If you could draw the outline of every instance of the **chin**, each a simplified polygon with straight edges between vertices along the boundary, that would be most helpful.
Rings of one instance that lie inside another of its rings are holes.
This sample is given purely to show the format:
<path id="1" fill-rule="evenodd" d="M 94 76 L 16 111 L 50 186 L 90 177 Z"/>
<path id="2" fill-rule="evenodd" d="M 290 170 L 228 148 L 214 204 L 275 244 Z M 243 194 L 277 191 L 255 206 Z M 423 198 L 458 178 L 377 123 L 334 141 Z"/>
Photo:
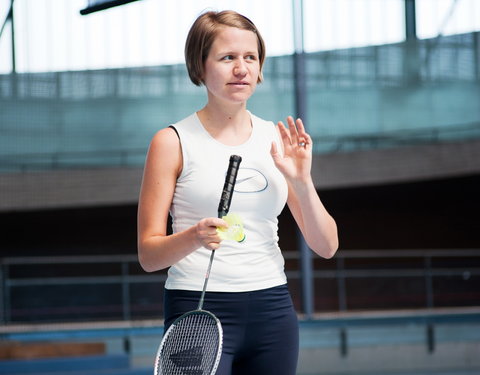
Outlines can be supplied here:
<path id="1" fill-rule="evenodd" d="M 241 103 L 246 102 L 251 97 L 253 93 L 249 92 L 251 93 L 245 94 L 230 95 L 229 100 L 234 102 Z"/>

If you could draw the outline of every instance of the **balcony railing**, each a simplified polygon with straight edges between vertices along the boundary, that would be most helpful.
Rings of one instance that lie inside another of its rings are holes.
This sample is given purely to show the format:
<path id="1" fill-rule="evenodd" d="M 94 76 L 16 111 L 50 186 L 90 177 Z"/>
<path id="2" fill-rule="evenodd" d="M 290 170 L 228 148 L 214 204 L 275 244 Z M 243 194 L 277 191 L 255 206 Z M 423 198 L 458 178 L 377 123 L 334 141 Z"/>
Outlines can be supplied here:
<path id="1" fill-rule="evenodd" d="M 141 269 L 135 255 L 99 256 L 25 257 L 1 259 L 0 322 L 6 324 L 15 323 L 118 320 L 159 319 L 163 318 L 163 286 L 166 279 L 166 271 L 147 274 Z M 441 249 L 432 250 L 340 250 L 333 259 L 327 260 L 316 257 L 314 261 L 314 312 L 338 312 L 378 310 L 421 309 L 437 307 L 480 306 L 480 249 Z M 285 251 L 286 269 L 289 285 L 297 311 L 301 314 L 301 276 L 298 251 Z"/>

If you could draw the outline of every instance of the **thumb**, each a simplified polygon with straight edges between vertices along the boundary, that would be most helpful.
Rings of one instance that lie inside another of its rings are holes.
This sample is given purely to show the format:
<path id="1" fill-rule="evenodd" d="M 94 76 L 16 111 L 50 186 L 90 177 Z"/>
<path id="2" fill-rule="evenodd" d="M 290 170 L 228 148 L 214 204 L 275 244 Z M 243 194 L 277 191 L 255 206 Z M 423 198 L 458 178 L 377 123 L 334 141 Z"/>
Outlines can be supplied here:
<path id="1" fill-rule="evenodd" d="M 278 149 L 276 144 L 277 143 L 273 141 L 271 145 L 270 153 L 275 163 L 277 163 L 280 159 L 281 155 L 279 154 Z"/>

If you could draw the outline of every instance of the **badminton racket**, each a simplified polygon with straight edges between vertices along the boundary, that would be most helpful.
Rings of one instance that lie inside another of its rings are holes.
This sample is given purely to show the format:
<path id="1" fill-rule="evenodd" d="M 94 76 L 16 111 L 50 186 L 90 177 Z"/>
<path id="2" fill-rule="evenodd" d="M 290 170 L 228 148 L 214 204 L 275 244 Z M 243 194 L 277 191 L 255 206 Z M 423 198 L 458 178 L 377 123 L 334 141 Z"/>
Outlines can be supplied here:
<path id="1" fill-rule="evenodd" d="M 214 375 L 219 364 L 222 351 L 223 337 L 223 331 L 219 319 L 212 313 L 203 309 L 205 294 L 214 257 L 216 251 L 212 250 L 204 282 L 203 288 L 197 309 L 186 313 L 175 320 L 166 332 L 159 346 L 155 360 L 154 375 Z M 242 159 L 239 155 L 231 155 L 218 209 L 218 217 L 221 218 L 228 213 L 230 206 L 239 166 Z"/>

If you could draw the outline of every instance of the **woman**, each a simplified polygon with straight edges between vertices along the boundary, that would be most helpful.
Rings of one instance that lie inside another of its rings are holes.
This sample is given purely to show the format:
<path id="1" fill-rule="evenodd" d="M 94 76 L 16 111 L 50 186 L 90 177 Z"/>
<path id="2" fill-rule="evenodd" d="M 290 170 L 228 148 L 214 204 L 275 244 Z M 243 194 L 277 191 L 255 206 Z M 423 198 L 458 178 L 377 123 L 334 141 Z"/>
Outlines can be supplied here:
<path id="1" fill-rule="evenodd" d="M 295 375 L 298 353 L 298 324 L 286 283 L 283 258 L 278 246 L 277 219 L 286 202 L 311 249 L 322 257 L 331 258 L 338 247 L 336 224 L 319 199 L 311 177 L 312 142 L 300 119 L 287 118 L 288 128 L 281 122 L 276 126 L 253 115 L 247 109 L 247 102 L 262 79 L 262 68 L 265 57 L 264 41 L 253 23 L 247 18 L 233 11 L 205 12 L 197 18 L 188 34 L 185 51 L 188 72 L 193 84 L 206 86 L 208 101 L 203 108 L 170 127 L 160 130 L 153 138 L 147 155 L 139 203 L 138 222 L 138 247 L 140 264 L 150 273 L 170 266 L 165 287 L 165 330 L 180 315 L 197 307 L 211 250 L 217 251 L 211 272 L 204 307 L 220 318 L 224 333 L 223 353 L 217 374 Z M 243 242 L 222 241 L 217 230 L 229 225 L 216 214 L 229 157 L 237 153 L 242 159 L 230 210 L 242 217 L 246 238 Z M 172 216 L 173 234 L 167 235 L 168 214 Z"/>

